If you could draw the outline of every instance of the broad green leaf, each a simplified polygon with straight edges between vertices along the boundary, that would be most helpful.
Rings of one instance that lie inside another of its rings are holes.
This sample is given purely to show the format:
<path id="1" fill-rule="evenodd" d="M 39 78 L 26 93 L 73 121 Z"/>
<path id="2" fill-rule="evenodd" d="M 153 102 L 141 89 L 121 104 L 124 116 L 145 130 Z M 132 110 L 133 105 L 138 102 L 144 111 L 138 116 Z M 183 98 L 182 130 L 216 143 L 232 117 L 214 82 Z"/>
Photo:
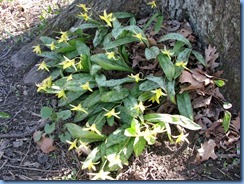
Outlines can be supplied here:
<path id="1" fill-rule="evenodd" d="M 229 111 L 225 111 L 224 113 L 223 122 L 222 124 L 224 128 L 225 133 L 228 132 L 230 123 L 231 121 L 231 113 Z"/>
<path id="2" fill-rule="evenodd" d="M 117 18 L 117 19 L 130 18 L 135 16 L 135 15 L 130 13 L 124 12 L 117 12 L 113 13 L 113 16 Z"/>
<path id="3" fill-rule="evenodd" d="M 96 31 L 95 36 L 93 40 L 93 46 L 96 47 L 101 44 L 104 39 L 104 38 L 108 32 L 108 29 L 106 28 L 101 28 L 97 30 Z"/>
<path id="4" fill-rule="evenodd" d="M 155 32 L 156 34 L 160 31 L 162 23 L 163 23 L 164 17 L 161 15 L 160 14 L 157 18 L 155 28 Z"/>
<path id="5" fill-rule="evenodd" d="M 130 36 L 132 37 L 121 38 L 123 39 L 118 39 L 114 41 L 110 42 L 104 46 L 104 49 L 107 50 L 123 45 L 134 42 L 138 41 L 138 39 L 134 37 Z"/>
<path id="6" fill-rule="evenodd" d="M 124 38 L 125 36 L 128 37 L 130 35 L 137 33 L 141 33 L 143 37 L 145 37 L 146 39 L 146 37 L 142 29 L 139 27 L 135 25 L 128 25 L 130 26 L 120 27 L 116 28 L 118 29 L 113 29 L 112 31 L 112 35 L 115 39 Z M 128 34 L 129 33 L 131 34 Z"/>
<path id="7" fill-rule="evenodd" d="M 98 71 L 102 69 L 102 67 L 100 65 L 94 64 L 92 66 L 91 64 L 90 73 L 91 77 L 92 76 L 96 75 Z"/>
<path id="8" fill-rule="evenodd" d="M 178 56 L 178 51 L 186 44 L 180 41 L 176 41 L 173 48 L 174 55 L 177 54 Z"/>
<path id="9" fill-rule="evenodd" d="M 94 105 L 100 101 L 100 95 L 99 90 L 96 90 L 88 96 L 83 102 L 82 105 L 87 108 L 88 108 Z"/>
<path id="10" fill-rule="evenodd" d="M 144 120 L 146 120 L 153 123 L 163 122 L 166 123 L 179 125 L 187 129 L 192 130 L 198 130 L 202 128 L 202 127 L 194 122 L 188 118 L 184 116 L 180 115 L 163 114 L 155 113 L 151 113 L 153 114 L 148 114 L 144 116 Z"/>
<path id="11" fill-rule="evenodd" d="M 127 128 L 124 133 L 125 136 L 130 137 L 137 137 L 140 132 L 140 124 L 134 117 L 131 122 L 131 127 Z"/>
<path id="12" fill-rule="evenodd" d="M 118 108 L 117 106 L 118 112 L 120 112 L 119 116 L 120 118 L 120 122 L 128 126 L 130 126 L 130 122 L 132 121 L 133 117 L 129 115 L 128 109 L 123 106 L 119 106 Z"/>
<path id="13" fill-rule="evenodd" d="M 97 54 L 90 57 L 91 61 L 101 66 L 103 69 L 108 70 L 112 70 L 123 71 L 132 72 L 132 70 L 129 66 L 125 65 L 121 59 L 120 58 L 117 60 L 108 59 L 106 55 L 104 54 Z"/>
<path id="14" fill-rule="evenodd" d="M 48 51 L 44 52 L 46 51 L 43 52 L 40 54 L 37 55 L 43 57 L 50 59 L 57 60 L 63 60 L 63 58 L 61 56 L 54 52 L 46 52 Z"/>
<path id="15" fill-rule="evenodd" d="M 105 94 L 104 93 L 101 97 L 101 101 L 104 102 L 116 102 L 121 100 L 127 97 L 128 95 L 129 97 L 129 91 L 126 89 L 122 89 L 120 90 L 116 90 L 110 91 Z"/>
<path id="16" fill-rule="evenodd" d="M 225 81 L 221 80 L 214 80 L 214 84 L 219 87 L 223 87 L 225 85 Z"/>
<path id="17" fill-rule="evenodd" d="M 123 126 L 121 127 L 116 130 L 111 134 L 108 137 L 106 141 L 106 145 L 105 143 L 106 148 L 107 148 L 113 145 L 118 144 L 122 142 L 123 142 L 129 138 L 125 136 L 124 133 L 125 128 L 124 127 L 126 126 Z"/>
<path id="18" fill-rule="evenodd" d="M 59 119 L 66 120 L 71 117 L 71 111 L 69 110 L 65 110 L 55 113 L 57 114 L 57 118 Z"/>
<path id="19" fill-rule="evenodd" d="M 76 41 L 76 49 L 79 55 L 85 55 L 90 56 L 90 49 L 85 43 L 80 41 Z"/>
<path id="20" fill-rule="evenodd" d="M 162 77 L 157 77 L 152 75 L 148 75 L 146 78 L 150 81 L 152 81 L 158 84 L 162 90 L 163 89 L 166 93 L 166 88 L 165 79 Z"/>
<path id="21" fill-rule="evenodd" d="M 160 38 L 158 42 L 162 42 L 168 40 L 176 40 L 180 41 L 184 43 L 190 48 L 192 47 L 192 46 L 188 39 L 187 39 L 182 35 L 178 33 L 168 33 L 170 34 L 166 34 L 166 35 Z"/>
<path id="22" fill-rule="evenodd" d="M 50 134 L 55 130 L 55 125 L 57 124 L 53 123 L 52 124 L 48 125 L 50 124 L 46 124 L 44 128 L 45 133 Z"/>
<path id="23" fill-rule="evenodd" d="M 156 18 L 159 14 L 160 13 L 155 13 L 147 22 L 144 26 L 143 29 L 144 32 Z"/>
<path id="24" fill-rule="evenodd" d="M 103 141 L 107 138 L 106 137 L 105 135 L 98 135 L 97 133 L 89 131 L 83 130 L 82 127 L 79 126 L 73 123 L 68 123 L 64 125 L 67 127 L 67 128 L 69 132 L 73 138 L 78 138 L 82 140 L 83 141 L 88 142 Z"/>
<path id="25" fill-rule="evenodd" d="M 169 81 L 172 81 L 175 73 L 175 67 L 171 60 L 165 55 L 161 53 L 160 53 L 157 58 L 158 58 L 159 63 L 164 72 L 166 76 Z"/>
<path id="26" fill-rule="evenodd" d="M 50 118 L 53 113 L 54 113 L 53 109 L 51 107 L 47 107 L 45 106 L 41 108 L 41 110 L 40 115 L 41 113 L 41 118 L 45 119 Z"/>
<path id="27" fill-rule="evenodd" d="M 137 117 L 139 115 L 139 111 L 134 108 L 138 103 L 136 99 L 137 98 L 131 97 L 133 96 L 129 96 L 123 100 L 124 105 L 127 110 L 128 111 L 130 116 L 135 117 Z"/>
<path id="28" fill-rule="evenodd" d="M 203 56 L 201 56 L 203 55 L 198 52 L 193 50 L 192 53 L 200 63 L 204 66 L 206 66 L 206 62 Z"/>
<path id="29" fill-rule="evenodd" d="M 95 124 L 97 129 L 101 132 L 102 132 L 102 129 L 104 125 L 106 122 L 106 117 L 104 116 L 106 113 L 105 109 L 104 111 L 99 112 L 101 113 L 94 114 L 94 115 L 89 117 L 87 121 L 90 125 Z"/>
<path id="30" fill-rule="evenodd" d="M 153 96 L 154 94 L 149 91 L 142 93 L 138 98 L 138 100 L 143 102 L 147 100 Z"/>
<path id="31" fill-rule="evenodd" d="M 0 112 L 0 118 L 2 118 L 7 119 L 11 117 L 8 113 L 4 112 Z"/>
<path id="32" fill-rule="evenodd" d="M 189 93 L 185 91 L 181 94 L 177 94 L 177 103 L 178 109 L 181 115 L 185 116 L 192 120 L 193 120 L 193 111 L 190 97 Z"/>
<path id="33" fill-rule="evenodd" d="M 130 23 L 130 25 L 136 25 L 136 21 L 135 17 L 131 17 L 129 21 Z"/>
<path id="34" fill-rule="evenodd" d="M 178 54 L 177 58 L 176 63 L 180 62 L 184 62 L 186 65 L 188 62 L 188 61 L 191 51 L 191 49 L 187 48 L 185 49 Z M 180 66 L 178 68 L 176 65 L 175 69 L 175 73 L 174 78 L 175 79 L 181 75 L 183 70 L 184 70 L 184 68 Z"/>
<path id="35" fill-rule="evenodd" d="M 80 91 L 76 92 L 72 91 L 69 91 L 66 93 L 67 99 L 60 99 L 58 103 L 58 106 L 61 107 L 71 103 L 72 102 L 77 99 L 85 93 L 87 91 Z"/>
<path id="36" fill-rule="evenodd" d="M 156 89 L 160 87 L 159 84 L 158 84 L 153 81 L 150 81 L 148 80 L 144 82 L 139 85 L 139 90 L 144 91 L 150 91 Z"/>
<path id="37" fill-rule="evenodd" d="M 53 42 L 56 43 L 54 42 L 58 42 L 54 39 L 46 36 L 42 36 L 39 38 L 45 45 L 50 44 Z"/>
<path id="38" fill-rule="evenodd" d="M 77 27 L 73 27 L 69 30 L 72 32 L 74 32 L 78 30 L 79 29 L 83 30 L 86 29 L 96 28 L 100 26 L 99 25 L 92 23 L 84 23 L 86 24 L 81 24 L 81 25 Z"/>
<path id="39" fill-rule="evenodd" d="M 175 80 L 171 81 L 168 81 L 167 83 L 167 87 L 166 91 L 167 89 L 167 94 L 169 97 L 171 102 L 175 104 L 176 104 L 175 95 Z"/>
<path id="40" fill-rule="evenodd" d="M 65 132 L 64 134 L 60 134 L 59 137 L 60 141 L 64 143 L 68 143 L 66 142 L 67 140 L 70 141 L 71 140 L 71 136 L 69 132 Z"/>
<path id="41" fill-rule="evenodd" d="M 159 48 L 155 46 L 151 47 L 150 49 L 148 48 L 145 49 L 145 56 L 147 60 L 154 59 L 155 59 L 160 52 Z"/>
<path id="42" fill-rule="evenodd" d="M 137 137 L 135 138 L 134 147 L 134 152 L 136 156 L 136 157 L 140 156 L 144 149 L 146 145 L 146 140 L 142 137 Z M 138 140 L 138 141 L 135 140 L 139 139 Z"/>
<path id="43" fill-rule="evenodd" d="M 128 77 L 120 79 L 114 79 L 106 80 L 106 77 L 103 75 L 96 75 L 95 79 L 97 84 L 98 84 L 99 87 L 113 87 L 118 86 L 122 84 L 130 82 L 134 82 L 134 79 L 132 79 Z"/>

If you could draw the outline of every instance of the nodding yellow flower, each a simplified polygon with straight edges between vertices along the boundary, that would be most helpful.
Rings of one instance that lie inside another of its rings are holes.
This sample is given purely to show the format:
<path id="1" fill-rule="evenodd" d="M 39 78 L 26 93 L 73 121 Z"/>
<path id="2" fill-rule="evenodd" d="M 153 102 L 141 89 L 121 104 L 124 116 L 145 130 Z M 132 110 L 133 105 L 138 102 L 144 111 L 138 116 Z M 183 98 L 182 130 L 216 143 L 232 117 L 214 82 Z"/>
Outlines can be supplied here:
<path id="1" fill-rule="evenodd" d="M 66 140 L 67 143 L 71 145 L 70 146 L 68 150 L 75 149 L 73 148 L 77 149 L 77 140 L 76 138 L 73 142 Z"/>
<path id="2" fill-rule="evenodd" d="M 82 89 L 84 90 L 88 90 L 92 92 L 94 91 L 90 88 L 89 82 L 84 83 L 86 84 L 81 85 Z"/>
<path id="3" fill-rule="evenodd" d="M 87 13 L 81 13 L 76 16 L 82 17 L 85 21 L 88 21 L 90 18 Z"/>
<path id="4" fill-rule="evenodd" d="M 70 110 L 74 111 L 78 111 L 83 112 L 87 114 L 89 113 L 81 106 L 81 104 L 76 105 L 78 106 L 71 105 L 69 106 L 74 107 Z"/>
<path id="5" fill-rule="evenodd" d="M 73 59 L 71 60 L 64 56 L 63 56 L 65 59 L 66 60 L 62 62 L 58 65 L 63 65 L 63 69 L 69 68 L 69 67 L 73 66 L 76 71 L 77 69 L 75 65 L 75 59 Z"/>
<path id="6" fill-rule="evenodd" d="M 185 69 L 189 69 L 186 67 L 187 63 L 183 61 L 179 61 L 181 62 L 177 62 L 176 61 L 175 66 L 179 67 L 183 67 Z"/>
<path id="7" fill-rule="evenodd" d="M 67 78 L 67 81 L 69 81 L 73 79 L 73 77 L 71 73 Z"/>
<path id="8" fill-rule="evenodd" d="M 115 56 L 115 52 L 106 52 L 107 57 L 108 59 L 112 59 L 117 60 Z"/>
<path id="9" fill-rule="evenodd" d="M 54 43 L 53 41 L 51 44 L 46 44 L 46 46 L 50 47 L 51 50 L 55 50 L 55 48 L 57 48 Z"/>
<path id="10" fill-rule="evenodd" d="M 61 36 L 59 40 L 58 39 L 58 43 L 65 42 L 67 42 L 68 38 L 69 40 L 67 32 L 60 32 L 61 34 Z"/>
<path id="11" fill-rule="evenodd" d="M 157 7 L 157 6 L 155 2 L 156 1 L 150 1 L 152 2 L 148 2 L 147 5 L 150 5 L 152 9 Z"/>
<path id="12" fill-rule="evenodd" d="M 49 72 L 48 66 L 45 61 L 43 61 L 39 64 L 36 65 L 39 66 L 37 70 L 45 70 Z"/>
<path id="13" fill-rule="evenodd" d="M 112 17 L 114 15 L 112 13 L 108 14 L 107 13 L 105 9 L 104 11 L 104 15 L 103 16 L 99 15 L 100 18 L 106 22 L 108 26 L 112 27 L 112 26 L 111 22 L 115 19 Z"/>
<path id="14" fill-rule="evenodd" d="M 59 98 L 67 99 L 67 97 L 64 90 L 63 89 L 56 94 L 58 97 Z"/>
<path id="15" fill-rule="evenodd" d="M 82 8 L 85 12 L 89 12 L 87 11 L 90 9 L 92 8 L 87 8 L 86 5 L 87 4 L 80 4 L 76 6 Z"/>
<path id="16" fill-rule="evenodd" d="M 102 135 L 100 131 L 96 128 L 96 124 L 94 122 L 90 127 L 89 123 L 86 123 L 86 127 L 88 128 L 83 128 L 83 130 L 90 131 L 97 133 L 98 135 Z"/>
<path id="17" fill-rule="evenodd" d="M 138 38 L 140 41 L 140 42 L 144 42 L 142 41 L 147 39 L 141 35 L 143 34 L 141 33 L 137 33 L 131 36 Z"/>
<path id="18" fill-rule="evenodd" d="M 166 48 L 165 46 L 163 51 L 161 51 L 161 52 L 169 57 L 170 61 L 171 60 L 171 56 L 173 56 L 174 52 L 170 52 L 170 51 L 166 49 Z"/>
<path id="19" fill-rule="evenodd" d="M 88 161 L 83 163 L 82 168 L 83 170 L 87 168 L 89 171 L 93 171 L 92 170 L 96 171 L 96 169 L 95 165 L 99 164 L 100 162 L 93 163 L 92 160 L 90 160 Z"/>
<path id="20" fill-rule="evenodd" d="M 33 46 L 34 50 L 33 48 L 33 52 L 35 52 L 37 54 L 41 54 L 42 50 L 41 52 L 41 48 L 40 45 L 36 45 L 38 46 Z"/>
<path id="21" fill-rule="evenodd" d="M 188 141 L 187 137 L 189 134 L 190 133 L 184 134 L 182 131 L 181 134 L 177 136 L 171 136 L 178 139 L 176 141 L 175 143 L 178 143 L 186 141 L 189 145 L 189 139 Z"/>
<path id="22" fill-rule="evenodd" d="M 138 81 L 142 80 L 139 75 L 139 73 L 135 75 L 132 74 L 127 76 L 134 79 L 135 79 L 136 82 L 140 82 Z"/>
<path id="23" fill-rule="evenodd" d="M 161 88 L 158 89 L 150 91 L 155 94 L 155 95 L 150 98 L 149 101 L 152 101 L 154 104 L 155 100 L 158 104 L 160 103 L 159 100 L 161 96 L 165 96 L 167 95 L 163 93 L 161 89 Z"/>
<path id="24" fill-rule="evenodd" d="M 122 164 L 122 160 L 120 159 L 120 155 L 115 153 L 113 153 L 107 156 L 107 161 L 108 159 L 109 163 L 108 167 L 113 167 L 111 166 L 117 165 L 121 168 L 123 168 Z"/>
<path id="25" fill-rule="evenodd" d="M 150 107 L 148 106 L 144 106 L 142 101 L 140 101 L 139 104 L 136 105 L 132 108 L 138 110 L 139 110 L 143 113 L 145 111 L 146 107 Z"/>
<path id="26" fill-rule="evenodd" d="M 97 179 L 102 180 L 114 180 L 114 177 L 113 179 L 110 175 L 109 177 L 110 172 L 106 172 L 102 169 L 97 173 L 88 173 L 88 175 L 95 176 L 90 180 L 99 180 Z"/>
<path id="27" fill-rule="evenodd" d="M 119 112 L 116 113 L 114 107 L 112 110 L 108 111 L 107 109 L 103 108 L 106 112 L 107 110 L 107 112 L 104 116 L 108 117 L 109 118 L 113 116 L 119 119 L 121 118 L 117 115 L 121 113 Z"/>
<path id="28" fill-rule="evenodd" d="M 41 91 L 42 90 L 46 91 L 46 89 L 51 87 L 52 83 L 52 77 L 51 76 L 43 80 L 40 84 L 36 84 L 37 88 L 38 86 L 37 92 Z"/>

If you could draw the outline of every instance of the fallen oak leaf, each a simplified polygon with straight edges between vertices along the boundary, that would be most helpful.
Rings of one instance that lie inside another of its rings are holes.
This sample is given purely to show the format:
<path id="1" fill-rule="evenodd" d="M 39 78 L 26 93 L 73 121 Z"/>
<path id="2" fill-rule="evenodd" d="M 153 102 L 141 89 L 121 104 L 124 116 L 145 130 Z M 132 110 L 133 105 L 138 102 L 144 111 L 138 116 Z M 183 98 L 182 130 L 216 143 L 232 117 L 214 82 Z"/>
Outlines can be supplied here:
<path id="1" fill-rule="evenodd" d="M 216 146 L 215 141 L 212 139 L 209 140 L 200 146 L 202 147 L 196 151 L 198 151 L 198 159 L 200 155 L 200 160 L 201 162 L 204 161 L 208 160 L 210 158 L 215 159 L 213 160 L 217 159 L 217 155 L 215 153 L 214 149 Z"/>
<path id="2" fill-rule="evenodd" d="M 208 48 L 205 49 L 205 60 L 207 64 L 207 67 L 211 68 L 209 69 L 212 70 L 220 65 L 218 64 L 220 63 L 215 62 L 215 61 L 219 56 L 219 54 L 215 52 L 217 51 L 215 47 L 213 47 L 210 45 L 209 44 Z"/>
<path id="3" fill-rule="evenodd" d="M 45 133 L 41 135 L 41 137 L 38 141 L 36 137 L 36 135 L 37 137 L 40 132 L 41 131 L 39 131 L 38 131 L 34 133 L 33 136 L 34 141 L 41 149 L 44 153 L 48 153 L 58 148 L 54 146 L 53 145 L 53 140 L 49 138 L 45 137 Z"/>
<path id="4" fill-rule="evenodd" d="M 201 96 L 197 98 L 192 101 L 192 104 L 194 109 L 204 107 L 206 107 L 210 105 L 212 98 L 212 96 L 207 97 L 209 98 L 203 98 L 205 97 Z"/>

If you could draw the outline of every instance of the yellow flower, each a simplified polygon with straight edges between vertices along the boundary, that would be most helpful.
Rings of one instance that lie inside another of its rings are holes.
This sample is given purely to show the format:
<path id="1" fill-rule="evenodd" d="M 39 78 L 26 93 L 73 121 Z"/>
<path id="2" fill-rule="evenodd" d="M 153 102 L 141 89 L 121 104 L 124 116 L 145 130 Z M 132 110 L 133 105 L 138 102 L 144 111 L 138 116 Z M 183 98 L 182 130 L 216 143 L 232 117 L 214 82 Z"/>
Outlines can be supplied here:
<path id="1" fill-rule="evenodd" d="M 146 4 L 151 6 L 151 8 L 156 8 L 157 6 L 155 2 L 156 1 L 153 1 L 149 2 Z"/>
<path id="2" fill-rule="evenodd" d="M 59 40 L 58 39 L 58 43 L 65 42 L 67 42 L 68 38 L 69 40 L 67 32 L 60 32 L 61 34 L 61 36 Z"/>
<path id="3" fill-rule="evenodd" d="M 88 168 L 89 171 L 93 170 L 96 171 L 96 169 L 95 165 L 99 164 L 99 162 L 93 163 L 92 160 L 90 160 L 88 161 L 83 163 L 82 168 L 83 170 L 87 168 Z"/>
<path id="4" fill-rule="evenodd" d="M 119 119 L 121 118 L 117 115 L 121 113 L 119 112 L 116 113 L 114 107 L 113 109 L 109 111 L 105 109 L 104 110 L 108 112 L 103 116 L 105 116 L 109 118 L 113 116 Z"/>
<path id="5" fill-rule="evenodd" d="M 170 51 L 166 49 L 166 48 L 165 46 L 163 51 L 161 51 L 161 52 L 169 57 L 170 61 L 171 60 L 171 56 L 173 56 L 174 52 L 170 52 Z"/>
<path id="6" fill-rule="evenodd" d="M 176 61 L 175 66 L 179 67 L 183 67 L 185 69 L 189 69 L 186 67 L 187 63 L 183 61 L 179 61 L 181 62 L 177 62 Z"/>
<path id="7" fill-rule="evenodd" d="M 142 80 L 139 75 L 139 73 L 135 75 L 132 74 L 127 76 L 129 77 L 132 78 L 134 78 L 136 82 L 140 82 L 138 81 Z"/>
<path id="8" fill-rule="evenodd" d="M 37 70 L 45 70 L 49 72 L 48 65 L 46 65 L 45 61 L 43 61 L 39 64 L 36 65 L 39 66 Z"/>
<path id="9" fill-rule="evenodd" d="M 74 111 L 78 111 L 83 112 L 87 114 L 89 113 L 83 108 L 82 107 L 80 103 L 79 105 L 76 106 L 72 105 L 69 106 L 74 107 L 70 110 Z"/>
<path id="10" fill-rule="evenodd" d="M 82 89 L 84 90 L 88 90 L 92 92 L 94 91 L 90 88 L 89 82 L 84 83 L 86 84 L 81 85 Z"/>
<path id="11" fill-rule="evenodd" d="M 90 9 L 92 8 L 87 8 L 86 5 L 87 4 L 78 4 L 80 5 L 76 5 L 81 8 L 86 12 L 88 12 L 89 9 Z"/>
<path id="12" fill-rule="evenodd" d="M 75 70 L 77 70 L 75 64 L 75 59 L 73 59 L 71 60 L 64 56 L 63 56 L 65 59 L 66 60 L 62 62 L 58 65 L 63 65 L 63 69 L 69 68 L 69 67 L 73 66 Z"/>
<path id="13" fill-rule="evenodd" d="M 69 81 L 73 79 L 73 77 L 71 73 L 67 78 L 67 81 Z"/>
<path id="14" fill-rule="evenodd" d="M 70 150 L 74 148 L 76 149 L 77 147 L 77 140 L 76 138 L 73 142 L 66 140 L 66 142 L 70 144 L 70 146 L 68 150 Z"/>
<path id="15" fill-rule="evenodd" d="M 161 88 L 158 89 L 150 91 L 155 94 L 155 95 L 150 98 L 149 101 L 152 101 L 154 104 L 155 100 L 159 105 L 160 102 L 159 101 L 160 97 L 164 95 L 165 96 L 167 95 L 163 93 L 161 89 Z"/>
<path id="16" fill-rule="evenodd" d="M 147 39 L 141 35 L 143 34 L 142 33 L 138 33 L 131 36 L 138 38 L 140 41 L 140 42 L 144 42 L 142 41 Z"/>
<path id="17" fill-rule="evenodd" d="M 112 26 L 111 22 L 115 19 L 112 17 L 114 15 L 111 13 L 107 15 L 107 13 L 105 9 L 104 11 L 104 16 L 102 16 L 100 15 L 99 17 L 106 22 L 108 26 L 112 27 Z"/>
<path id="18" fill-rule="evenodd" d="M 66 95 L 64 90 L 59 91 L 56 95 L 59 97 L 57 98 L 62 98 L 67 99 Z"/>
<path id="19" fill-rule="evenodd" d="M 108 155 L 107 158 L 109 162 L 108 168 L 109 167 L 113 167 L 111 166 L 117 165 L 121 168 L 123 168 L 121 158 L 120 160 L 120 155 L 115 153 Z"/>
<path id="20" fill-rule="evenodd" d="M 107 57 L 108 59 L 112 59 L 117 60 L 115 56 L 115 52 L 106 52 Z"/>
<path id="21" fill-rule="evenodd" d="M 133 109 L 135 109 L 139 110 L 143 113 L 145 111 L 146 107 L 147 107 L 149 106 L 144 106 L 142 101 L 140 101 L 139 104 L 134 106 Z"/>
<path id="22" fill-rule="evenodd" d="M 54 43 L 53 41 L 51 44 L 45 44 L 50 47 L 51 50 L 55 50 L 55 48 L 57 48 Z"/>
<path id="23" fill-rule="evenodd" d="M 94 122 L 90 127 L 89 123 L 86 123 L 86 127 L 88 128 L 83 128 L 83 130 L 95 132 L 99 135 L 102 135 L 100 131 L 96 128 L 96 124 Z"/>
<path id="24" fill-rule="evenodd" d="M 87 13 L 81 13 L 77 15 L 81 17 L 86 21 L 88 21 L 90 18 Z"/>
<path id="25" fill-rule="evenodd" d="M 41 54 L 41 49 L 40 45 L 35 46 L 32 48 L 34 48 L 33 51 L 34 52 L 37 54 Z"/>
<path id="26" fill-rule="evenodd" d="M 51 76 L 47 78 L 42 81 L 42 83 L 38 84 L 35 85 L 38 87 L 37 92 L 41 91 L 42 90 L 46 91 L 46 89 L 51 87 L 52 83 L 52 77 Z"/>
<path id="27" fill-rule="evenodd" d="M 88 175 L 93 175 L 94 177 L 90 180 L 99 180 L 97 179 L 106 180 L 113 180 L 115 179 L 110 176 L 107 176 L 111 173 L 109 172 L 102 171 L 104 170 L 102 169 L 97 173 L 88 173 Z"/>

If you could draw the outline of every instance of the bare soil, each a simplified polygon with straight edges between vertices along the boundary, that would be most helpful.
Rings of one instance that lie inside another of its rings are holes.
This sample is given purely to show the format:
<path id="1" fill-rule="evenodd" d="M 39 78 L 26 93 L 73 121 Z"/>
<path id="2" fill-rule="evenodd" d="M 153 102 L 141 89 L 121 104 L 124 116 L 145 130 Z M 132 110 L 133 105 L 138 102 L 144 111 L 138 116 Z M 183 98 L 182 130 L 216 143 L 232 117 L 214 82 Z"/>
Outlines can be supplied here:
<path id="1" fill-rule="evenodd" d="M 59 148 L 49 154 L 44 154 L 37 146 L 32 139 L 33 130 L 42 130 L 40 116 L 39 116 L 41 107 L 47 105 L 55 107 L 57 102 L 55 98 L 42 94 L 36 93 L 36 87 L 24 85 L 22 79 L 14 69 L 10 60 L 12 55 L 20 49 L 22 45 L 27 43 L 33 39 L 40 29 L 40 16 L 42 8 L 47 9 L 48 5 L 52 6 L 55 1 L 33 1 L 5 1 L 0 3 L 0 18 L 3 23 L 0 28 L 0 35 L 3 35 L 0 39 L 0 110 L 11 114 L 11 119 L 0 119 L 0 179 L 5 180 L 85 180 L 89 179 L 85 171 L 81 170 L 83 157 L 78 157 L 75 152 L 67 150 L 68 146 L 55 140 L 55 145 Z M 162 137 L 155 145 L 147 148 L 139 158 L 131 157 L 129 165 L 123 168 L 117 178 L 121 180 L 240 180 L 240 159 L 238 155 L 231 155 L 221 149 L 215 149 L 218 156 L 216 160 L 210 159 L 207 161 L 199 163 L 196 160 L 197 149 L 199 149 L 206 138 L 196 132 L 190 132 L 189 138 L 191 144 L 184 143 L 176 145 L 172 145 Z M 60 7 L 69 4 L 60 1 Z M 9 134 L 9 137 L 1 137 L 4 134 Z M 225 157 L 220 155 L 224 153 Z"/>

